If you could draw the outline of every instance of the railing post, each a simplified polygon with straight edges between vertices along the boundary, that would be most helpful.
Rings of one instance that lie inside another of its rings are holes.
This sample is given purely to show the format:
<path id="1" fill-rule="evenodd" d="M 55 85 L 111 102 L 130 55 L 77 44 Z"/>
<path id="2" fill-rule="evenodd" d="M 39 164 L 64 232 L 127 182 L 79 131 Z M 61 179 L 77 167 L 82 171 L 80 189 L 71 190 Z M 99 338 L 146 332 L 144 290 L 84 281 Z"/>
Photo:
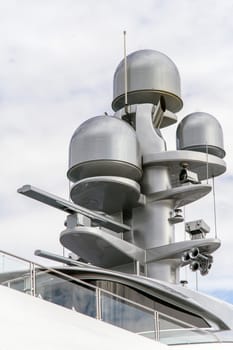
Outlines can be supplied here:
<path id="1" fill-rule="evenodd" d="M 96 288 L 96 317 L 98 320 L 102 320 L 102 316 L 101 303 L 101 292 L 100 288 Z"/>
<path id="2" fill-rule="evenodd" d="M 159 314 L 156 310 L 154 313 L 155 329 L 155 340 L 158 341 L 160 340 L 160 334 L 159 319 Z"/>
<path id="3" fill-rule="evenodd" d="M 33 296 L 35 296 L 35 265 L 34 263 L 30 263 L 30 294 Z"/>

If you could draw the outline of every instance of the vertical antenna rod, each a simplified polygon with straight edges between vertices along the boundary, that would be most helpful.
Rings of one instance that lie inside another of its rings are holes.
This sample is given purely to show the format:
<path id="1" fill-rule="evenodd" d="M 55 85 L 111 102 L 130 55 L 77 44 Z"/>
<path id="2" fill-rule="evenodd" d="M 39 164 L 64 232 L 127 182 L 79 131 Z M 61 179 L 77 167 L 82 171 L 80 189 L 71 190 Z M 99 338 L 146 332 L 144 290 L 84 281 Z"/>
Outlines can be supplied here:
<path id="1" fill-rule="evenodd" d="M 123 32 L 124 36 L 124 76 L 125 92 L 125 112 L 128 113 L 128 95 L 127 97 L 128 92 L 128 88 L 127 73 L 127 63 L 126 46 L 126 31 Z"/>

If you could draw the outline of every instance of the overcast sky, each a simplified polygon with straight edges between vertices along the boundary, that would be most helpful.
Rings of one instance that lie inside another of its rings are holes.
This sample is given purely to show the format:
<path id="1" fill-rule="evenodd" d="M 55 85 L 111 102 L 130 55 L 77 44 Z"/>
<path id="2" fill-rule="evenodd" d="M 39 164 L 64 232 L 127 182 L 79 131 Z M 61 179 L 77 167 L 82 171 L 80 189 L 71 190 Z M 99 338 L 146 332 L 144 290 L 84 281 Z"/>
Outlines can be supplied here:
<path id="1" fill-rule="evenodd" d="M 86 119 L 107 112 L 111 115 L 112 89 L 113 74 L 123 55 L 123 30 L 127 30 L 127 53 L 144 48 L 158 50 L 169 56 L 178 67 L 181 78 L 184 107 L 178 114 L 179 121 L 187 114 L 197 111 L 203 111 L 213 114 L 221 123 L 224 133 L 227 166 L 227 173 L 216 181 L 217 217 L 218 236 L 222 241 L 222 247 L 215 255 L 215 261 L 209 276 L 199 279 L 199 288 L 225 298 L 233 298 L 233 278 L 232 265 L 233 235 L 232 231 L 233 219 L 233 123 L 232 119 L 233 65 L 233 2 L 229 0 L 160 0 L 116 0 L 37 0 L 0 0 L 0 152 L 1 170 L 0 201 L 0 248 L 36 260 L 32 253 L 39 248 L 62 254 L 62 248 L 59 242 L 59 234 L 64 228 L 65 214 L 16 194 L 17 188 L 28 183 L 63 197 L 68 198 L 68 181 L 66 177 L 69 141 L 75 129 Z M 187 218 L 193 220 L 203 218 L 212 228 L 213 237 L 213 214 L 212 193 L 197 204 L 190 205 L 186 210 Z M 176 125 L 167 129 L 164 134 L 168 139 L 168 149 L 175 149 Z M 194 275 L 190 275 L 190 283 L 193 284 Z"/>

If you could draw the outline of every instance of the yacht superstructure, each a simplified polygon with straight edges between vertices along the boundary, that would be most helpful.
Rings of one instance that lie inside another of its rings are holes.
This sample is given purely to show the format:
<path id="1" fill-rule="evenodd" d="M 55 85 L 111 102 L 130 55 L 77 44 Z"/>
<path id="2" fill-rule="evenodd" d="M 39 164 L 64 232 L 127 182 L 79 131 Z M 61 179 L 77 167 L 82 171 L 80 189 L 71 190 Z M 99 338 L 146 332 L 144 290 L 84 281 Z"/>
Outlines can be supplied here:
<path id="1" fill-rule="evenodd" d="M 67 214 L 65 228 L 60 235 L 60 243 L 74 255 L 68 259 L 38 249 L 35 254 L 62 262 L 63 266 L 52 269 L 25 261 L 30 267 L 19 271 L 1 273 L 1 283 L 40 298 L 151 339 L 156 341 L 159 350 L 159 342 L 174 346 L 191 344 L 228 343 L 233 342 L 233 307 L 180 285 L 180 272 L 181 267 L 189 266 L 192 271 L 206 276 L 213 263 L 213 252 L 220 247 L 220 239 L 209 236 L 210 228 L 202 218 L 186 223 L 181 211 L 183 207 L 207 195 L 213 189 L 208 181 L 224 173 L 226 169 L 222 129 L 216 117 L 204 112 L 196 112 L 188 115 L 178 124 L 176 136 L 177 150 L 168 151 L 161 130 L 177 122 L 176 114 L 183 106 L 180 87 L 180 78 L 177 66 L 165 55 L 155 50 L 140 50 L 129 55 L 121 61 L 114 74 L 113 115 L 101 115 L 89 119 L 79 126 L 73 135 L 70 144 L 68 178 L 70 182 L 70 201 L 26 184 L 19 189 L 19 193 L 63 211 Z M 183 221 L 185 229 L 191 239 L 175 242 L 175 225 Z"/>

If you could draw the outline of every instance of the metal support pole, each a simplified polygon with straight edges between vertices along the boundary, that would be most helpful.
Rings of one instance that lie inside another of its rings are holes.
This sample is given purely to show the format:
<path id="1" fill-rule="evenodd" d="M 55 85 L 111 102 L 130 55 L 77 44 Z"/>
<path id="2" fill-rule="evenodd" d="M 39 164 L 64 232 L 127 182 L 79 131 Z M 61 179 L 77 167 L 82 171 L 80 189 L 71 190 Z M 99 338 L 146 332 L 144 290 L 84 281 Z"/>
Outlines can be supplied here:
<path id="1" fill-rule="evenodd" d="M 102 315 L 101 300 L 101 290 L 98 288 L 96 288 L 96 317 L 98 320 L 102 320 Z"/>
<path id="2" fill-rule="evenodd" d="M 35 280 L 36 276 L 35 275 L 35 267 L 34 263 L 30 263 L 30 294 L 33 296 L 35 296 Z"/>
<path id="3" fill-rule="evenodd" d="M 217 221 L 216 206 L 216 200 L 215 185 L 214 177 L 212 177 L 212 182 L 213 192 L 213 196 L 214 212 L 214 223 L 215 235 L 216 240 L 218 236 L 217 233 Z"/>
<path id="4" fill-rule="evenodd" d="M 154 312 L 155 329 L 155 340 L 158 341 L 159 341 L 160 337 L 160 333 L 159 322 L 159 315 L 157 311 Z"/>

